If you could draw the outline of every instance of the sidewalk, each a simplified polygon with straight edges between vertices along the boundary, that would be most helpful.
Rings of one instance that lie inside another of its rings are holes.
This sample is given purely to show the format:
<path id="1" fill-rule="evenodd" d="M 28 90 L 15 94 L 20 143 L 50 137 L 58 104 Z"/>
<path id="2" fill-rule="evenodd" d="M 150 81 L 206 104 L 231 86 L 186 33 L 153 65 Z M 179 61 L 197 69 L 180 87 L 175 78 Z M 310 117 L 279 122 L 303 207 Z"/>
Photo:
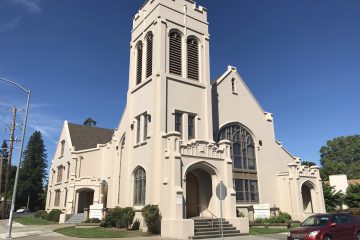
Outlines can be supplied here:
<path id="1" fill-rule="evenodd" d="M 15 239 L 28 240 L 85 240 L 82 238 L 76 238 L 64 236 L 60 234 L 53 232 L 54 229 L 67 226 L 68 225 L 22 225 L 18 223 L 14 222 L 13 225 L 12 237 Z M 286 240 L 286 234 L 272 234 L 274 235 L 249 236 L 233 237 L 225 238 L 225 240 L 275 240 L 273 239 L 280 240 Z M 171 240 L 173 239 L 163 238 L 159 236 L 155 237 L 131 238 L 106 238 L 106 240 L 117 240 L 121 239 L 126 240 Z M 6 239 L 7 231 L 7 221 L 3 220 L 0 220 L 0 239 Z M 213 240 L 220 240 L 220 238 L 214 238 Z"/>

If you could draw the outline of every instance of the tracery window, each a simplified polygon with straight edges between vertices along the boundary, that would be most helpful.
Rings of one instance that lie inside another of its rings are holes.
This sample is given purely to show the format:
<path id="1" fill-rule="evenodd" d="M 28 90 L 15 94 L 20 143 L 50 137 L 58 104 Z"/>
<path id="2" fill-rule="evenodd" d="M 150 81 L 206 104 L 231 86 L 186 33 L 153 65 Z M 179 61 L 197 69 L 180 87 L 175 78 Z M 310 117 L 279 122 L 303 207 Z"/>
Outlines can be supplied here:
<path id="1" fill-rule="evenodd" d="M 187 70 L 188 78 L 195 80 L 198 80 L 199 78 L 199 66 L 198 41 L 194 38 L 189 38 L 187 41 Z"/>
<path id="2" fill-rule="evenodd" d="M 239 124 L 235 124 L 224 128 L 220 133 L 219 140 L 225 139 L 230 140 L 231 144 L 231 153 L 233 161 L 233 167 L 239 169 L 252 170 L 256 171 L 255 145 L 251 135 L 248 131 Z"/>
<path id="3" fill-rule="evenodd" d="M 140 84 L 142 80 L 142 65 L 143 49 L 143 45 L 141 41 L 137 46 L 136 48 L 137 50 L 137 57 L 136 74 L 136 84 Z"/>
<path id="4" fill-rule="evenodd" d="M 140 167 L 138 167 L 134 173 L 134 205 L 145 205 L 146 183 L 146 173 L 144 169 Z"/>
<path id="5" fill-rule="evenodd" d="M 220 132 L 219 136 L 219 140 L 223 140 L 225 139 L 231 141 L 231 157 L 233 161 L 234 174 L 234 189 L 236 193 L 236 199 L 237 203 L 246 204 L 259 203 L 259 195 L 256 167 L 255 144 L 251 135 L 249 131 L 247 130 L 241 125 L 236 123 L 224 127 Z"/>
<path id="6" fill-rule="evenodd" d="M 182 75 L 182 40 L 181 35 L 178 31 L 174 31 L 170 33 L 169 38 L 170 36 L 169 53 L 169 71 L 171 74 Z"/>

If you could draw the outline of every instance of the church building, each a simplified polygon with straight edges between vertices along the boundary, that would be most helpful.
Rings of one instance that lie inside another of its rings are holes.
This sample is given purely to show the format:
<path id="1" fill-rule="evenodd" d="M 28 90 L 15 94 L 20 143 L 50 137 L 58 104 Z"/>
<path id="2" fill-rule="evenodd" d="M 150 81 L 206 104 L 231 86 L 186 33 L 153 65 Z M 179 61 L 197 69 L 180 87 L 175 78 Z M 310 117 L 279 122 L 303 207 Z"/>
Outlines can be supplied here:
<path id="1" fill-rule="evenodd" d="M 216 193 L 216 186 L 222 181 L 227 190 L 227 196 L 222 202 L 223 218 L 241 233 L 248 233 L 249 220 L 253 220 L 259 207 L 270 208 L 271 212 L 282 211 L 291 214 L 293 220 L 303 220 L 311 214 L 325 212 L 322 184 L 317 166 L 302 166 L 300 159 L 291 155 L 275 137 L 273 114 L 264 111 L 239 74 L 236 67 L 229 66 L 223 75 L 214 80 L 210 80 L 209 25 L 207 18 L 208 10 L 191 0 L 147 0 L 133 18 L 133 28 L 131 34 L 129 80 L 126 106 L 117 128 L 113 130 L 73 124 L 65 121 L 50 168 L 46 210 L 59 209 L 63 211 L 65 218 L 79 214 L 92 205 L 102 204 L 104 208 L 133 207 L 136 212 L 135 218 L 144 226 L 140 210 L 147 204 L 158 205 L 161 213 L 161 236 L 183 239 L 196 235 L 196 220 L 203 218 L 220 218 L 220 205 Z"/>

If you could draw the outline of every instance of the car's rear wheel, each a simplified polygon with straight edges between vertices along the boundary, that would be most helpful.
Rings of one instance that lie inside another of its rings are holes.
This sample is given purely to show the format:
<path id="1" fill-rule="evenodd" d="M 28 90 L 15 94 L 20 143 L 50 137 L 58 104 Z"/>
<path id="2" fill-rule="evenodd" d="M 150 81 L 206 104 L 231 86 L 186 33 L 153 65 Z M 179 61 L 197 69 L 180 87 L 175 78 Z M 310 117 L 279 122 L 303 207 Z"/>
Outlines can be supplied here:
<path id="1" fill-rule="evenodd" d="M 325 235 L 323 239 L 324 240 L 332 240 L 333 238 L 329 235 Z"/>
<path id="2" fill-rule="evenodd" d="M 357 235 L 357 240 L 360 240 L 360 232 L 358 232 Z"/>

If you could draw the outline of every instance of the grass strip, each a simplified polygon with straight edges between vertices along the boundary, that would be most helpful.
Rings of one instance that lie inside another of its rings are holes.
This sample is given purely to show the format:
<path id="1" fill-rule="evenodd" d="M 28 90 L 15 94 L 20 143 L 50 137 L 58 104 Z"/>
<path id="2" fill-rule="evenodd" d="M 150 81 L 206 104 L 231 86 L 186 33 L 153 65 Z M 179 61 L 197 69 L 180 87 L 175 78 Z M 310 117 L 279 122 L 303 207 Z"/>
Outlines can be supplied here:
<path id="1" fill-rule="evenodd" d="M 145 234 L 141 232 L 137 231 L 127 231 L 119 229 L 109 229 L 100 227 L 92 228 L 76 228 L 72 226 L 68 227 L 56 229 L 53 231 L 56 232 L 66 236 L 81 238 L 118 238 L 133 237 L 135 238 L 141 236 L 145 236 Z"/>
<path id="2" fill-rule="evenodd" d="M 40 218 L 28 217 L 24 217 L 22 218 L 15 218 L 14 221 L 23 225 L 45 225 L 58 224 L 58 223 L 50 221 L 45 220 Z"/>
<path id="3" fill-rule="evenodd" d="M 265 228 L 257 227 L 251 227 L 250 230 L 250 235 L 254 235 L 269 234 L 274 234 L 278 233 L 289 232 L 289 229 L 285 228 L 275 228 L 263 227 Z"/>

